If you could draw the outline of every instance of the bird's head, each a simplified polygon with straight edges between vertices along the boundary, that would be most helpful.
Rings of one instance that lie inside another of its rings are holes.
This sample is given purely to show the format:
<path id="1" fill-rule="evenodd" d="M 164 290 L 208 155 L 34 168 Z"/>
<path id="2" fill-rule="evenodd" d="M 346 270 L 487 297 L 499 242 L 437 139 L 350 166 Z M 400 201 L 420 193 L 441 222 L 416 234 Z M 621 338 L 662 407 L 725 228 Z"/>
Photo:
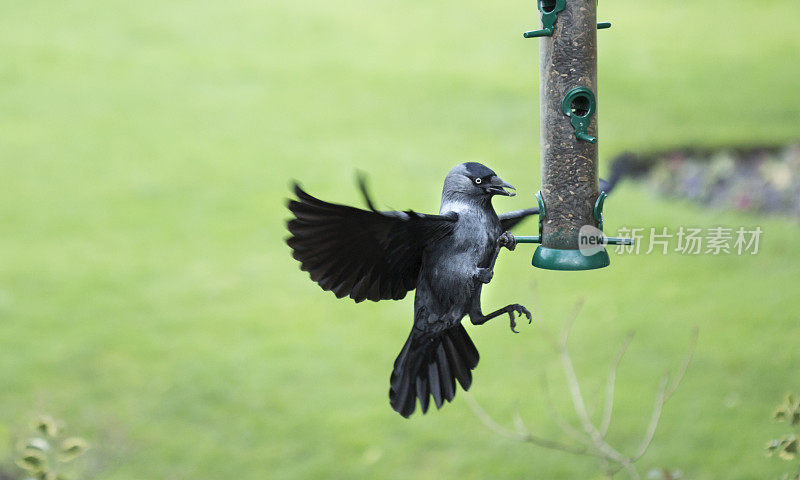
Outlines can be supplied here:
<path id="1" fill-rule="evenodd" d="M 515 196 L 515 188 L 497 176 L 494 171 L 479 163 L 473 162 L 467 162 L 456 166 L 446 175 L 443 191 L 443 197 L 448 198 L 473 199 L 478 201 L 491 199 L 494 195 Z"/>

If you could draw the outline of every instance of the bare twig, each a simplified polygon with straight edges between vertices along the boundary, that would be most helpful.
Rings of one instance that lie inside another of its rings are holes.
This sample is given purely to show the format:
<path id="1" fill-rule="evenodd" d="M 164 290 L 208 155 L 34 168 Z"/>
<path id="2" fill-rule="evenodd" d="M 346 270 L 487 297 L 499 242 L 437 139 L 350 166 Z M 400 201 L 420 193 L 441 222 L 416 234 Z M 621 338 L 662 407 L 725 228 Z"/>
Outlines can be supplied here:
<path id="1" fill-rule="evenodd" d="M 684 377 L 693 356 L 697 344 L 699 333 L 698 329 L 695 327 L 689 347 L 682 363 L 671 385 L 667 386 L 668 379 L 668 375 L 665 375 L 657 396 L 651 422 L 644 437 L 639 449 L 633 458 L 633 462 L 637 460 L 645 454 L 653 439 L 659 422 L 664 403 L 670 399 L 680 384 Z"/>
<path id="2" fill-rule="evenodd" d="M 518 405 L 517 405 L 514 412 L 512 416 L 512 421 L 518 433 L 522 435 L 526 435 L 529 431 L 521 416 Z"/>
<path id="3" fill-rule="evenodd" d="M 560 346 L 562 348 L 566 346 L 571 329 L 585 303 L 585 297 L 577 301 L 562 331 Z"/>
<path id="4" fill-rule="evenodd" d="M 542 389 L 545 396 L 546 405 L 552 417 L 564 433 L 576 440 L 588 445 L 591 445 L 591 440 L 579 431 L 562 416 L 553 403 L 548 381 L 544 371 L 541 376 Z"/>
<path id="5" fill-rule="evenodd" d="M 655 403 L 651 417 L 651 420 L 639 449 L 633 457 L 634 462 L 643 456 L 653 439 L 658 425 L 666 398 L 666 392 L 670 375 L 665 374 L 660 384 L 658 392 L 655 399 Z"/>
<path id="6" fill-rule="evenodd" d="M 635 456 L 628 456 L 620 452 L 606 441 L 606 436 L 610 427 L 614 403 L 614 396 L 618 367 L 633 338 L 633 332 L 628 334 L 611 364 L 606 381 L 602 415 L 599 429 L 592 420 L 592 415 L 588 412 L 579 381 L 567 346 L 571 329 L 584 303 L 582 299 L 577 303 L 558 338 L 545 330 L 545 335 L 557 353 L 565 376 L 573 407 L 583 432 L 576 428 L 561 415 L 554 405 L 547 382 L 546 376 L 542 374 L 542 384 L 548 409 L 562 431 L 574 440 L 585 445 L 578 446 L 550 440 L 533 435 L 527 427 L 518 410 L 512 415 L 512 421 L 517 431 L 510 430 L 497 423 L 479 406 L 472 396 L 467 395 L 467 401 L 477 416 L 488 428 L 502 436 L 554 450 L 600 458 L 605 475 L 610 479 L 617 473 L 624 469 L 632 480 L 637 480 L 641 478 L 634 464 L 645 454 L 653 440 L 661 417 L 664 405 L 675 392 L 685 375 L 697 345 L 698 331 L 696 327 L 687 353 L 671 384 L 668 374 L 663 377 L 656 395 L 650 421 Z"/>
<path id="7" fill-rule="evenodd" d="M 592 422 L 588 414 L 582 394 L 579 382 L 575 372 L 571 357 L 567 348 L 567 344 L 571 328 L 581 309 L 583 302 L 581 299 L 577 304 L 565 326 L 558 347 L 558 353 L 567 382 L 575 411 L 584 430 L 591 440 L 595 448 L 617 462 L 624 465 L 630 463 L 629 459 L 605 442 L 602 435 Z"/>
<path id="8" fill-rule="evenodd" d="M 567 344 L 572 325 L 573 325 L 583 305 L 584 300 L 580 300 L 576 305 L 562 332 L 560 340 L 556 346 L 557 350 L 566 378 L 575 410 L 587 434 L 591 437 L 592 433 L 593 427 L 587 413 L 579 382 L 575 373 L 570 354 L 567 349 Z"/>
<path id="9" fill-rule="evenodd" d="M 578 447 L 550 440 L 533 435 L 522 422 L 520 425 L 524 430 L 520 433 L 509 430 L 498 423 L 479 405 L 472 395 L 467 394 L 465 398 L 470 407 L 476 415 L 487 428 L 504 437 L 519 441 L 534 444 L 546 448 L 554 450 L 558 450 L 573 454 L 597 457 L 602 458 L 601 454 L 589 450 L 583 447 Z M 521 416 L 518 421 L 521 422 Z"/>
<path id="10" fill-rule="evenodd" d="M 695 326 L 693 333 L 687 352 L 681 365 L 672 383 L 668 383 L 669 379 L 669 375 L 665 373 L 656 396 L 655 403 L 650 422 L 638 450 L 635 455 L 631 457 L 631 462 L 635 462 L 642 458 L 649 448 L 654 438 L 658 424 L 659 424 L 664 405 L 672 396 L 680 384 L 684 377 L 695 351 L 699 334 L 699 329 Z M 620 471 L 618 467 L 616 471 Z"/>
<path id="11" fill-rule="evenodd" d="M 603 416 L 601 421 L 600 430 L 601 435 L 605 437 L 609 429 L 613 411 L 616 376 L 619 365 L 630 344 L 633 339 L 635 332 L 631 331 L 625 339 L 611 365 L 608 375 L 606 385 Z"/>
<path id="12" fill-rule="evenodd" d="M 523 433 L 519 433 L 509 430 L 498 423 L 478 404 L 471 394 L 465 393 L 464 398 L 470 407 L 482 423 L 488 428 L 499 435 L 508 438 L 519 441 L 526 441 L 527 435 Z"/>
<path id="13" fill-rule="evenodd" d="M 683 361 L 671 386 L 667 390 L 665 394 L 665 400 L 671 398 L 683 379 L 694 354 L 697 344 L 699 336 L 699 327 L 694 327 L 691 340 L 688 349 Z"/>

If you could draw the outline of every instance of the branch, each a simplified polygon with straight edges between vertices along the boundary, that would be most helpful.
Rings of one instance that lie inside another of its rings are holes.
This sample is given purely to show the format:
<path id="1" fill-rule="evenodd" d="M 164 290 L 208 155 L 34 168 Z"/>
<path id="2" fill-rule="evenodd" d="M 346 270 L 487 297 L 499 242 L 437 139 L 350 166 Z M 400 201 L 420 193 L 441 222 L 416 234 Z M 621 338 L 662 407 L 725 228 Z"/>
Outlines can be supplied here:
<path id="1" fill-rule="evenodd" d="M 581 299 L 576 305 L 567 321 L 561 334 L 558 338 L 545 329 L 543 331 L 557 353 L 564 373 L 574 409 L 584 433 L 566 421 L 555 407 L 548 386 L 546 376 L 542 373 L 542 382 L 547 407 L 562 431 L 585 446 L 577 446 L 550 440 L 533 435 L 524 423 L 518 409 L 512 417 L 516 432 L 504 427 L 495 421 L 482 409 L 471 395 L 465 395 L 466 400 L 476 415 L 487 428 L 504 437 L 550 449 L 580 455 L 590 456 L 601 459 L 606 475 L 610 478 L 624 469 L 632 480 L 639 480 L 640 476 L 634 464 L 645 454 L 652 442 L 662 415 L 664 404 L 672 397 L 684 378 L 695 351 L 699 334 L 696 326 L 687 352 L 672 382 L 668 373 L 661 380 L 655 399 L 650 421 L 635 455 L 629 457 L 612 447 L 605 439 L 610 426 L 613 412 L 615 388 L 618 368 L 634 336 L 633 331 L 628 334 L 611 364 L 606 381 L 602 415 L 599 428 L 593 423 L 585 402 L 571 356 L 567 346 L 571 330 L 584 303 Z"/>
<path id="2" fill-rule="evenodd" d="M 665 400 L 669 400 L 679 386 L 684 377 L 695 352 L 699 336 L 699 328 L 695 326 L 692 333 L 692 337 L 686 354 L 673 383 L 666 392 L 666 396 Z"/>
<path id="3" fill-rule="evenodd" d="M 628 347 L 633 339 L 635 332 L 631 331 L 623 342 L 610 368 L 606 384 L 606 389 L 604 405 L 604 411 L 601 423 L 600 430 L 601 435 L 605 438 L 609 429 L 611 421 L 613 409 L 616 378 L 618 367 Z"/>
<path id="4" fill-rule="evenodd" d="M 696 326 L 693 331 L 693 335 L 687 352 L 674 380 L 671 385 L 667 387 L 669 375 L 665 375 L 656 398 L 654 409 L 650 424 L 638 451 L 633 457 L 633 461 L 636 461 L 644 455 L 649 447 L 654 437 L 660 418 L 664 403 L 670 399 L 680 384 L 684 377 L 695 351 L 699 334 L 699 330 Z"/>
<path id="5" fill-rule="evenodd" d="M 613 460 L 625 467 L 633 477 L 636 469 L 631 473 L 629 467 L 632 462 L 629 458 L 619 452 L 608 444 L 589 418 L 581 392 L 579 383 L 567 346 L 570 330 L 584 302 L 580 300 L 576 305 L 564 328 L 558 347 L 558 353 L 565 374 L 575 410 L 584 430 L 591 440 L 595 448 L 601 452 L 608 458 Z M 639 478 L 637 473 L 635 478 Z"/>
<path id="6" fill-rule="evenodd" d="M 545 448 L 561 451 L 574 454 L 603 458 L 601 454 L 594 452 L 582 447 L 577 447 L 546 439 L 536 436 L 529 432 L 522 421 L 521 417 L 516 421 L 518 425 L 523 431 L 519 433 L 510 430 L 497 423 L 477 402 L 472 395 L 466 394 L 464 397 L 472 410 L 485 426 L 494 432 L 504 437 L 522 442 L 529 443 Z"/>
<path id="7" fill-rule="evenodd" d="M 542 383 L 542 387 L 545 397 L 546 405 L 552 417 L 564 433 L 576 440 L 588 445 L 591 445 L 591 441 L 582 434 L 569 423 L 558 411 L 553 403 L 546 375 L 543 371 L 541 377 Z"/>
<path id="8" fill-rule="evenodd" d="M 655 401 L 653 412 L 651 416 L 651 421 L 649 425 L 639 449 L 632 459 L 636 461 L 641 458 L 649 447 L 654 437 L 663 409 L 664 404 L 667 398 L 666 395 L 667 387 L 669 379 L 669 375 L 665 374 L 661 382 Z"/>
<path id="9" fill-rule="evenodd" d="M 464 398 L 481 422 L 488 428 L 497 434 L 504 437 L 519 441 L 525 441 L 526 435 L 522 433 L 517 433 L 507 429 L 495 421 L 477 402 L 472 395 L 465 392 Z"/>
<path id="10" fill-rule="evenodd" d="M 668 388 L 669 375 L 665 373 L 656 396 L 655 403 L 650 423 L 638 450 L 635 455 L 631 458 L 631 462 L 636 462 L 646 453 L 653 440 L 660 419 L 664 404 L 670 399 L 680 384 L 684 377 L 695 351 L 699 335 L 699 330 L 696 326 L 693 330 L 693 335 L 688 350 L 673 382 Z M 622 469 L 618 468 L 611 472 L 612 475 Z"/>
<path id="11" fill-rule="evenodd" d="M 571 328 L 579 313 L 585 300 L 580 300 L 576 305 L 562 332 L 561 338 L 557 345 L 557 350 L 567 381 L 574 408 L 587 434 L 591 437 L 594 435 L 591 433 L 595 430 L 589 418 L 581 391 L 579 382 L 575 373 L 571 358 L 567 348 L 567 344 Z"/>

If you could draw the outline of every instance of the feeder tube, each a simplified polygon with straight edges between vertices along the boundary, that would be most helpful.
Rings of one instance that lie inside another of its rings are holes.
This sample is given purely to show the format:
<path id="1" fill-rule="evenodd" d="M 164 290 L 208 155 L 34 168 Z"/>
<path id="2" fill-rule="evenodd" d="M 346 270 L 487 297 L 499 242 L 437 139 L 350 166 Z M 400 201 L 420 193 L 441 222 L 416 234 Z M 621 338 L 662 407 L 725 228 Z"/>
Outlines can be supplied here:
<path id="1" fill-rule="evenodd" d="M 542 248 L 574 250 L 579 248 L 579 230 L 585 225 L 598 226 L 592 210 L 598 197 L 598 145 L 578 137 L 569 117 L 562 110 L 562 102 L 570 91 L 579 87 L 589 88 L 597 99 L 597 43 L 596 0 L 567 0 L 565 9 L 559 13 L 552 36 L 540 38 L 540 84 L 542 193 L 546 207 L 546 215 L 542 223 Z M 597 113 L 595 108 L 588 127 L 588 136 L 597 138 Z M 574 114 L 584 113 L 589 106 L 579 98 L 571 104 Z"/>

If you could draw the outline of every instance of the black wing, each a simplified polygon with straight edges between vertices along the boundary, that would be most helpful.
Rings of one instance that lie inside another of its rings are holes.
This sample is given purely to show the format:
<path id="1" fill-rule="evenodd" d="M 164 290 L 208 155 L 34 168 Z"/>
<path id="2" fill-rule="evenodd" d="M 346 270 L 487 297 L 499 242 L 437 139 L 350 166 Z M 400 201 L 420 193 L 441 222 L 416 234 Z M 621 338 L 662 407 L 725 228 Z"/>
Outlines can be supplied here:
<path id="1" fill-rule="evenodd" d="M 296 185 L 294 189 L 299 200 L 289 200 L 288 207 L 295 217 L 288 222 L 288 229 L 292 236 L 286 240 L 293 251 L 292 256 L 301 263 L 301 269 L 310 273 L 310 278 L 327 291 L 331 291 L 339 298 L 349 295 L 356 303 L 364 300 L 401 299 L 416 287 L 425 247 L 451 234 L 458 216 L 421 215 L 412 211 L 379 212 L 375 210 L 361 185 L 371 211 L 325 202 L 310 195 Z"/>
<path id="2" fill-rule="evenodd" d="M 529 216 L 539 214 L 539 207 L 513 211 L 500 214 L 499 217 L 503 231 L 509 231 Z"/>

